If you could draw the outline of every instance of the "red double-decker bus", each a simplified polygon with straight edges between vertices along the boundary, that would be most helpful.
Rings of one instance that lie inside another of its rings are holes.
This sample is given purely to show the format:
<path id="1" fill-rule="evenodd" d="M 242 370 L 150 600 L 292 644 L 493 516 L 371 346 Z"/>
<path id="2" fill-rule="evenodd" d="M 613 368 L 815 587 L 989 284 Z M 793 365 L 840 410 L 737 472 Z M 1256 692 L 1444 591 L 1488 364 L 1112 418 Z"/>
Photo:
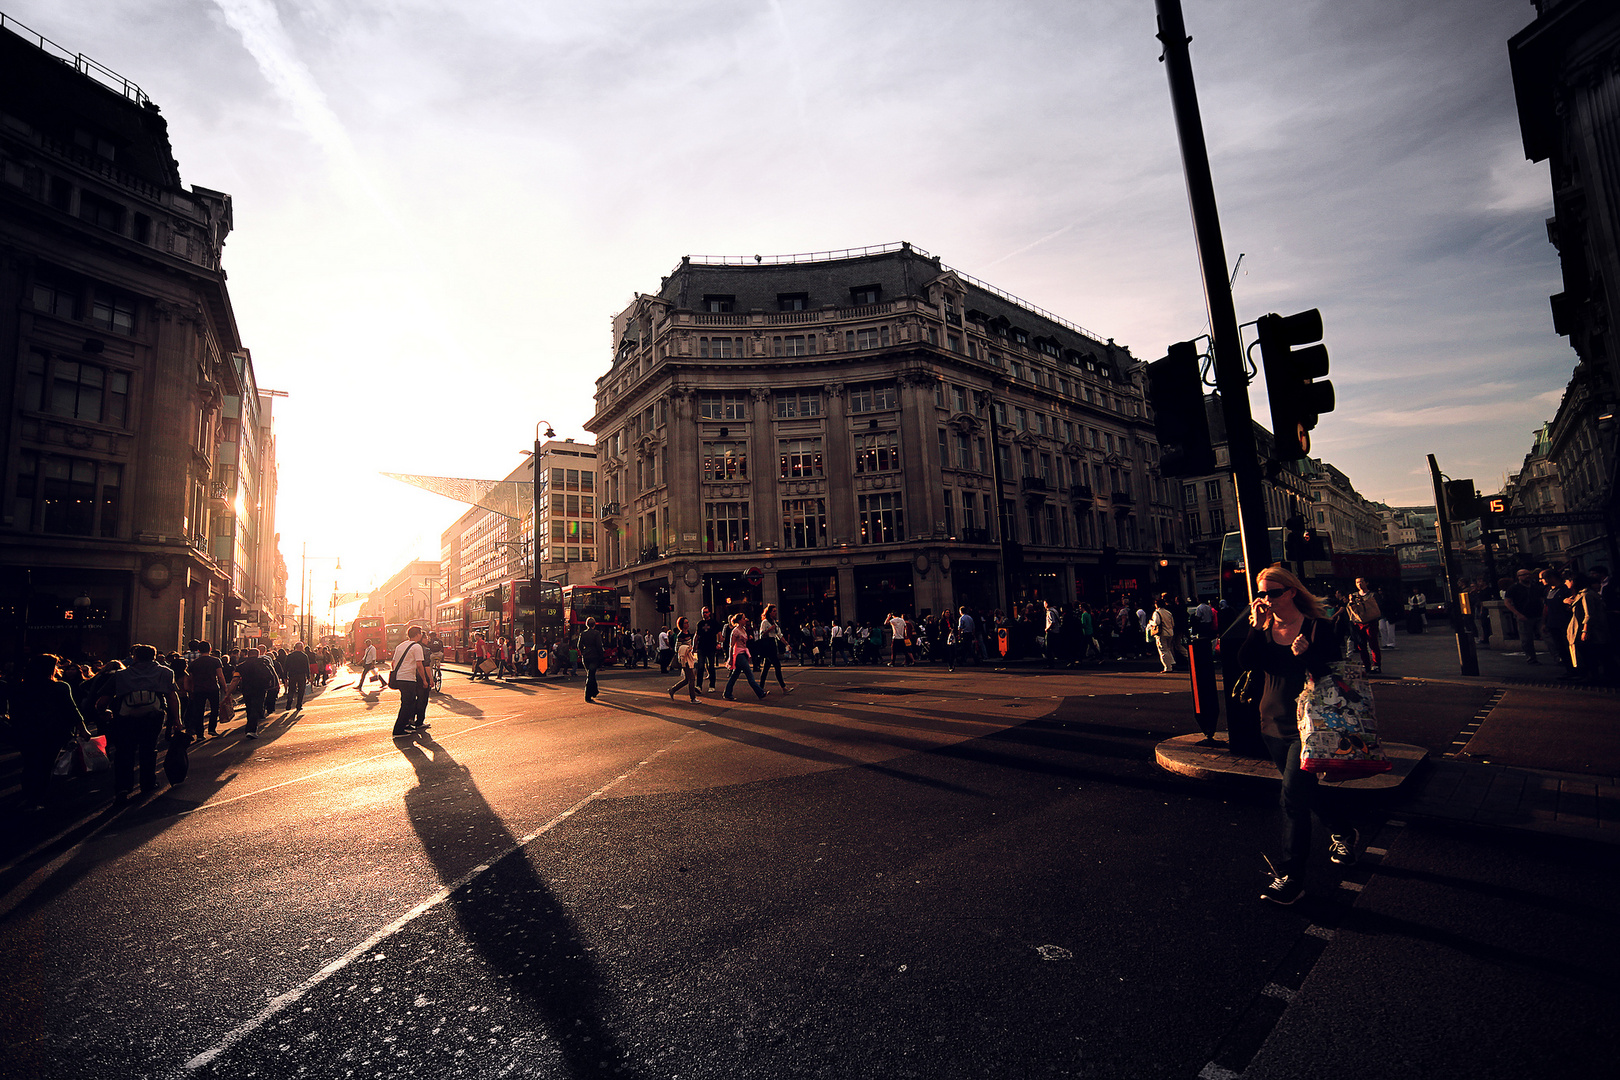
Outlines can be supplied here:
<path id="1" fill-rule="evenodd" d="M 376 616 L 360 616 L 351 623 L 347 637 L 346 654 L 350 661 L 357 661 L 362 658 L 368 645 L 376 645 L 379 657 L 385 655 L 386 643 L 383 617 Z"/>
<path id="2" fill-rule="evenodd" d="M 472 655 L 470 644 L 470 600 L 466 596 L 437 604 L 433 628 L 444 648 L 445 660 L 452 663 L 465 663 Z"/>

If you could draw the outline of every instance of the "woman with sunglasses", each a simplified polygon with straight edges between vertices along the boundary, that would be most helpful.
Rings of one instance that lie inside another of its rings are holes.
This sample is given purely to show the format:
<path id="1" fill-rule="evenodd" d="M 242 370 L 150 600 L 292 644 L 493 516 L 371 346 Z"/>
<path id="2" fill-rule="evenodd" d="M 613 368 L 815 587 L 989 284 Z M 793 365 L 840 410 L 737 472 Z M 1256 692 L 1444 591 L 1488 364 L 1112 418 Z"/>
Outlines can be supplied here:
<path id="1" fill-rule="evenodd" d="M 1296 576 L 1281 566 L 1272 566 L 1257 574 L 1257 593 L 1248 610 L 1251 629 L 1239 652 L 1238 667 L 1262 688 L 1258 705 L 1262 738 L 1282 777 L 1281 795 L 1283 860 L 1271 864 L 1272 879 L 1261 895 L 1263 900 L 1285 905 L 1294 903 L 1304 892 L 1301 879 L 1306 869 L 1310 850 L 1312 811 L 1321 818 L 1330 835 L 1329 860 L 1338 865 L 1354 864 L 1357 833 L 1319 789 L 1315 775 L 1301 771 L 1301 742 L 1297 727 L 1296 704 L 1309 673 L 1322 677 L 1343 653 L 1339 635 L 1319 599 L 1310 593 Z"/>

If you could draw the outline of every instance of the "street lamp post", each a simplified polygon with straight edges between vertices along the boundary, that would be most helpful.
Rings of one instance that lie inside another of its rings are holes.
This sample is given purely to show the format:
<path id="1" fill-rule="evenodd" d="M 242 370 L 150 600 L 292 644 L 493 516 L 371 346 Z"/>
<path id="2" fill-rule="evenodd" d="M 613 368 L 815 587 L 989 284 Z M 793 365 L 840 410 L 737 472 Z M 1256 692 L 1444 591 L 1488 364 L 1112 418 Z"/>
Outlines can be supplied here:
<path id="1" fill-rule="evenodd" d="M 540 603 L 537 589 L 539 578 L 539 536 L 541 527 L 540 510 L 541 476 L 541 440 L 540 427 L 545 427 L 545 438 L 555 438 L 555 431 L 548 421 L 540 420 L 536 425 L 531 461 L 533 470 L 530 574 L 531 604 L 532 610 L 531 623 L 530 654 L 534 674 L 538 675 L 538 648 L 540 620 Z M 514 614 L 518 606 L 517 598 L 514 598 Z"/>
<path id="2" fill-rule="evenodd" d="M 299 639 L 307 643 L 310 635 L 311 623 L 307 602 L 310 588 L 308 565 L 309 561 L 325 561 L 329 559 L 335 562 L 334 570 L 341 571 L 341 558 L 333 556 L 307 556 L 307 540 L 301 546 L 300 614 L 303 628 Z"/>

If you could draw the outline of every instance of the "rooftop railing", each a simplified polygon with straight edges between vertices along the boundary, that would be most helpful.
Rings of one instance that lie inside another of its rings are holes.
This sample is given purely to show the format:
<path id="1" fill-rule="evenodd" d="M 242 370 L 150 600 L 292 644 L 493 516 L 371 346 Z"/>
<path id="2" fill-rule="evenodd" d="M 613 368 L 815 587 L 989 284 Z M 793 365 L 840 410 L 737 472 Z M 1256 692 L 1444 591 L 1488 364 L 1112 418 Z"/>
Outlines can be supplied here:
<path id="1" fill-rule="evenodd" d="M 123 76 L 88 57 L 68 50 L 0 11 L 0 29 L 7 30 L 30 42 L 46 54 L 73 67 L 77 72 L 94 80 L 141 106 L 150 105 L 150 98 L 139 86 Z"/>

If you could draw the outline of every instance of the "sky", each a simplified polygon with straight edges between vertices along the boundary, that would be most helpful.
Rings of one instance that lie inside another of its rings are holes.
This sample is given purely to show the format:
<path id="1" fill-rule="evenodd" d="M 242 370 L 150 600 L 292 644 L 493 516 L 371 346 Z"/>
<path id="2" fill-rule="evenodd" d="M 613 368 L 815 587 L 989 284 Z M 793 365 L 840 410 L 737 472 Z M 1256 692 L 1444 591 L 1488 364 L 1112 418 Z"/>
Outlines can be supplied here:
<path id="1" fill-rule="evenodd" d="M 500 478 L 517 465 L 541 420 L 580 440 L 611 353 L 611 318 L 688 255 L 788 254 L 908 241 L 964 271 L 1155 359 L 1167 344 L 1207 332 L 1207 316 L 1152 0 L 997 1 L 590 0 L 0 0 L 0 12 L 137 82 L 163 110 L 184 182 L 230 193 L 236 222 L 224 256 L 235 313 L 262 387 L 278 389 L 279 523 L 294 603 L 306 544 L 316 593 L 369 589 L 415 557 L 438 558 L 440 533 L 466 508 L 380 476 L 381 472 Z M 1313 432 L 1313 452 L 1344 471 L 1364 496 L 1396 504 L 1433 503 L 1425 454 L 1489 492 L 1521 464 L 1536 426 L 1552 417 L 1577 358 L 1552 327 L 1547 297 L 1562 287 L 1544 222 L 1552 213 L 1547 166 L 1523 159 L 1505 42 L 1535 16 L 1527 0 L 1183 0 L 1228 261 L 1242 257 L 1233 291 L 1239 320 L 1320 307 L 1339 406 Z M 1267 418 L 1263 379 L 1250 389 L 1256 417 Z"/>

